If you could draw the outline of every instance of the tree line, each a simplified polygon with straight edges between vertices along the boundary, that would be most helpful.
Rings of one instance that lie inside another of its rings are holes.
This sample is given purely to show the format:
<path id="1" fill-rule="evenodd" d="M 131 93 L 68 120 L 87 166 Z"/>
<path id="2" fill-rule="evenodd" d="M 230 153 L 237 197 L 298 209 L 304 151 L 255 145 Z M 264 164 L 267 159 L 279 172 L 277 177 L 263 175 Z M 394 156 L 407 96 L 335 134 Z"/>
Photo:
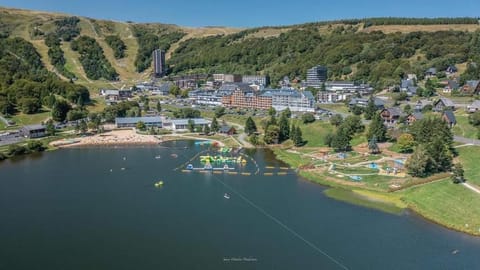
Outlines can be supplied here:
<path id="1" fill-rule="evenodd" d="M 13 114 L 19 111 L 29 114 L 40 112 L 43 105 L 52 108 L 58 96 L 70 102 L 75 102 L 86 103 L 90 101 L 88 89 L 83 86 L 74 84 L 69 82 L 62 81 L 52 73 L 48 72 L 41 61 L 40 56 L 32 44 L 21 38 L 8 38 L 4 39 L 0 39 L 0 113 L 5 114 Z"/>
<path id="2" fill-rule="evenodd" d="M 121 59 L 121 58 L 125 57 L 125 51 L 127 48 L 127 47 L 121 38 L 117 35 L 110 35 L 105 37 L 105 41 L 112 49 L 114 53 L 114 57 L 117 59 Z"/>
<path id="3" fill-rule="evenodd" d="M 334 29 L 327 33 L 320 33 L 316 27 L 303 26 L 283 33 L 276 37 L 246 37 L 252 30 L 224 36 L 214 36 L 185 40 L 175 51 L 167 62 L 171 68 L 172 73 L 179 74 L 192 72 L 203 73 L 229 73 L 248 74 L 261 73 L 270 75 L 274 84 L 286 75 L 292 79 L 296 77 L 304 79 L 307 69 L 319 64 L 327 66 L 329 70 L 328 75 L 329 80 L 342 79 L 370 82 L 378 88 L 398 83 L 399 79 L 409 73 L 416 74 L 419 79 L 424 78 L 424 71 L 430 67 L 435 67 L 439 70 L 444 70 L 447 66 L 468 61 L 479 62 L 478 36 L 480 32 L 442 31 L 435 32 L 385 33 L 378 31 L 368 33 L 349 31 L 340 27 L 338 31 Z M 425 54 L 425 58 L 419 56 Z"/>
<path id="4" fill-rule="evenodd" d="M 101 78 L 108 80 L 117 80 L 118 74 L 111 64 L 106 58 L 103 53 L 103 49 L 101 47 L 95 39 L 87 36 L 81 36 L 77 39 L 71 42 L 71 46 L 72 50 L 79 52 L 80 56 L 79 59 L 88 78 L 93 80 L 97 80 Z"/>

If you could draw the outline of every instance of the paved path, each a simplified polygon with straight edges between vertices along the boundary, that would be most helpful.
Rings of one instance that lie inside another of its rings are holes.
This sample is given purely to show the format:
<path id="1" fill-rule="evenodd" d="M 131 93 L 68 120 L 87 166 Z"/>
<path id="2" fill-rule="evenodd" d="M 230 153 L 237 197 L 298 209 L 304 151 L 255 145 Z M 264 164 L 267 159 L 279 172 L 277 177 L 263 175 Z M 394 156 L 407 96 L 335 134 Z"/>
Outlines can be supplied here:
<path id="1" fill-rule="evenodd" d="M 461 184 L 463 185 L 469 189 L 479 194 L 480 194 L 480 189 L 479 189 L 476 187 L 468 183 L 465 182 Z"/>
<path id="2" fill-rule="evenodd" d="M 454 136 L 454 140 L 455 142 L 459 142 L 464 144 L 479 145 L 480 145 L 480 140 L 476 139 L 472 139 L 459 136 Z"/>

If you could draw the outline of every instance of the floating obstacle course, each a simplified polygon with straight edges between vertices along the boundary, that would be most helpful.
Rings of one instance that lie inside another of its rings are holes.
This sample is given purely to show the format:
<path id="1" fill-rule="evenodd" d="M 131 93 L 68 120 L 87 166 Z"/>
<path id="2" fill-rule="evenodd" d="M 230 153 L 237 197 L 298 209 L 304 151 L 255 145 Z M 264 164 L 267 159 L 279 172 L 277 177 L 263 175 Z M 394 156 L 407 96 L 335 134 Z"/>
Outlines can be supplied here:
<path id="1" fill-rule="evenodd" d="M 228 157 L 222 156 L 216 155 L 218 156 L 207 155 L 203 155 L 205 156 L 200 156 L 200 162 L 203 163 L 231 163 L 246 164 L 247 162 L 244 158 L 240 156 L 236 157 Z"/>

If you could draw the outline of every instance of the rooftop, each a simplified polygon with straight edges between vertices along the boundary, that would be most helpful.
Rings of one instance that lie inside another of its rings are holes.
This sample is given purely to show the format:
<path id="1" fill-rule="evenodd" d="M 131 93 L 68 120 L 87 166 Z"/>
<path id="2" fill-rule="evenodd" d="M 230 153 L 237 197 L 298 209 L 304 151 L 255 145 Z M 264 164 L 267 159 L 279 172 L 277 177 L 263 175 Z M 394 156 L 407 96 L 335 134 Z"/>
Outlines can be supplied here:
<path id="1" fill-rule="evenodd" d="M 189 121 L 189 120 L 193 120 L 194 124 L 199 125 L 206 124 L 210 124 L 210 121 L 203 118 L 194 118 L 192 119 L 174 119 L 170 120 L 171 123 L 177 125 L 187 125 Z"/>
<path id="2" fill-rule="evenodd" d="M 161 117 L 157 116 L 149 116 L 151 117 L 145 116 L 147 117 L 133 117 L 115 118 L 115 123 L 118 124 L 135 124 L 139 122 L 148 123 L 160 123 L 162 122 Z"/>

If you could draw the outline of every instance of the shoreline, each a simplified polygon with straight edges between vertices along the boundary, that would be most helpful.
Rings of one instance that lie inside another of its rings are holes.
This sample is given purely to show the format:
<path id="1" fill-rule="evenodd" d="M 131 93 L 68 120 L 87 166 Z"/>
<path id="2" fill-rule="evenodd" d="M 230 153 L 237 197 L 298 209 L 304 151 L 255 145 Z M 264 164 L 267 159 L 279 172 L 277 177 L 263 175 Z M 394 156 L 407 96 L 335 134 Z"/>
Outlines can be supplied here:
<path id="1" fill-rule="evenodd" d="M 216 142 L 221 147 L 225 145 L 223 142 L 213 139 L 198 137 L 191 135 L 174 134 L 162 135 L 149 135 L 137 134 L 134 130 L 128 129 L 123 129 L 119 130 L 114 130 L 92 136 L 78 137 L 53 141 L 49 143 L 49 146 L 56 148 L 65 148 L 88 147 L 96 146 L 100 147 L 105 146 L 118 146 L 151 145 L 157 145 L 163 142 L 182 140 L 199 140 Z"/>
<path id="2" fill-rule="evenodd" d="M 350 183 L 342 183 L 341 180 L 333 181 L 328 180 L 328 177 L 320 174 L 313 175 L 308 170 L 296 167 L 286 159 L 282 159 L 274 150 L 274 148 L 270 148 L 274 154 L 275 158 L 287 164 L 296 170 L 297 175 L 306 181 L 325 187 L 324 195 L 332 199 L 360 206 L 365 207 L 392 214 L 396 214 L 385 210 L 380 206 L 394 206 L 403 211 L 401 212 L 410 211 L 433 225 L 441 226 L 446 229 L 461 233 L 478 238 L 480 237 L 480 232 L 466 230 L 453 224 L 447 224 L 447 223 L 430 216 L 429 212 L 420 210 L 416 205 L 406 202 L 401 199 L 400 200 L 406 206 L 404 207 L 400 207 L 394 203 L 374 197 L 373 194 L 367 194 L 370 193 L 378 193 L 386 197 L 390 197 L 394 200 L 399 200 L 392 195 L 399 193 L 394 192 L 374 191 L 357 185 L 353 185 Z M 341 190 L 352 193 L 352 197 L 340 197 L 328 195 L 326 191 L 331 190 Z M 379 207 L 368 205 L 372 202 L 377 203 Z M 364 203 L 355 202 L 355 199 L 364 200 Z M 360 196 L 357 191 L 364 191 Z"/>
<path id="3" fill-rule="evenodd" d="M 396 214 L 385 210 L 381 206 L 393 206 L 403 211 L 410 211 L 427 221 L 431 223 L 453 231 L 463 233 L 475 237 L 480 237 L 480 232 L 476 233 L 471 231 L 465 230 L 453 224 L 447 224 L 429 215 L 428 211 L 423 211 L 414 205 L 406 202 L 392 195 L 397 193 L 393 192 L 377 191 L 371 190 L 358 185 L 353 185 L 350 183 L 343 183 L 339 180 L 333 181 L 328 179 L 328 177 L 321 174 L 312 175 L 309 170 L 298 168 L 286 159 L 282 159 L 274 150 L 276 148 L 268 147 L 263 147 L 270 149 L 277 159 L 287 164 L 296 170 L 297 175 L 306 181 L 326 187 L 326 191 L 332 189 L 341 189 L 352 193 L 352 198 L 346 197 L 346 199 L 334 196 L 330 196 L 324 192 L 324 195 L 332 199 L 373 209 L 392 214 Z M 88 137 L 83 137 L 53 141 L 48 145 L 57 148 L 70 148 L 93 147 L 129 146 L 148 145 L 157 145 L 163 142 L 182 140 L 208 140 L 218 142 L 220 145 L 224 143 L 214 139 L 200 138 L 190 135 L 183 136 L 180 134 L 170 134 L 160 138 L 154 135 L 146 135 L 136 134 L 134 130 L 114 130 L 109 132 Z M 114 137 L 117 140 L 94 140 L 101 137 L 113 139 L 112 138 L 120 132 L 127 137 Z M 378 193 L 386 198 L 390 197 L 392 201 L 376 198 L 373 193 Z M 360 203 L 355 203 L 355 201 L 350 199 L 357 199 L 364 200 L 368 204 Z M 395 201 L 401 200 L 405 207 L 398 206 Z M 380 207 L 369 206 L 368 203 L 377 203 Z M 67 141 L 72 141 L 72 143 L 64 144 Z M 364 191 L 359 194 L 355 191 Z M 144 139 L 137 139 L 142 136 Z"/>

